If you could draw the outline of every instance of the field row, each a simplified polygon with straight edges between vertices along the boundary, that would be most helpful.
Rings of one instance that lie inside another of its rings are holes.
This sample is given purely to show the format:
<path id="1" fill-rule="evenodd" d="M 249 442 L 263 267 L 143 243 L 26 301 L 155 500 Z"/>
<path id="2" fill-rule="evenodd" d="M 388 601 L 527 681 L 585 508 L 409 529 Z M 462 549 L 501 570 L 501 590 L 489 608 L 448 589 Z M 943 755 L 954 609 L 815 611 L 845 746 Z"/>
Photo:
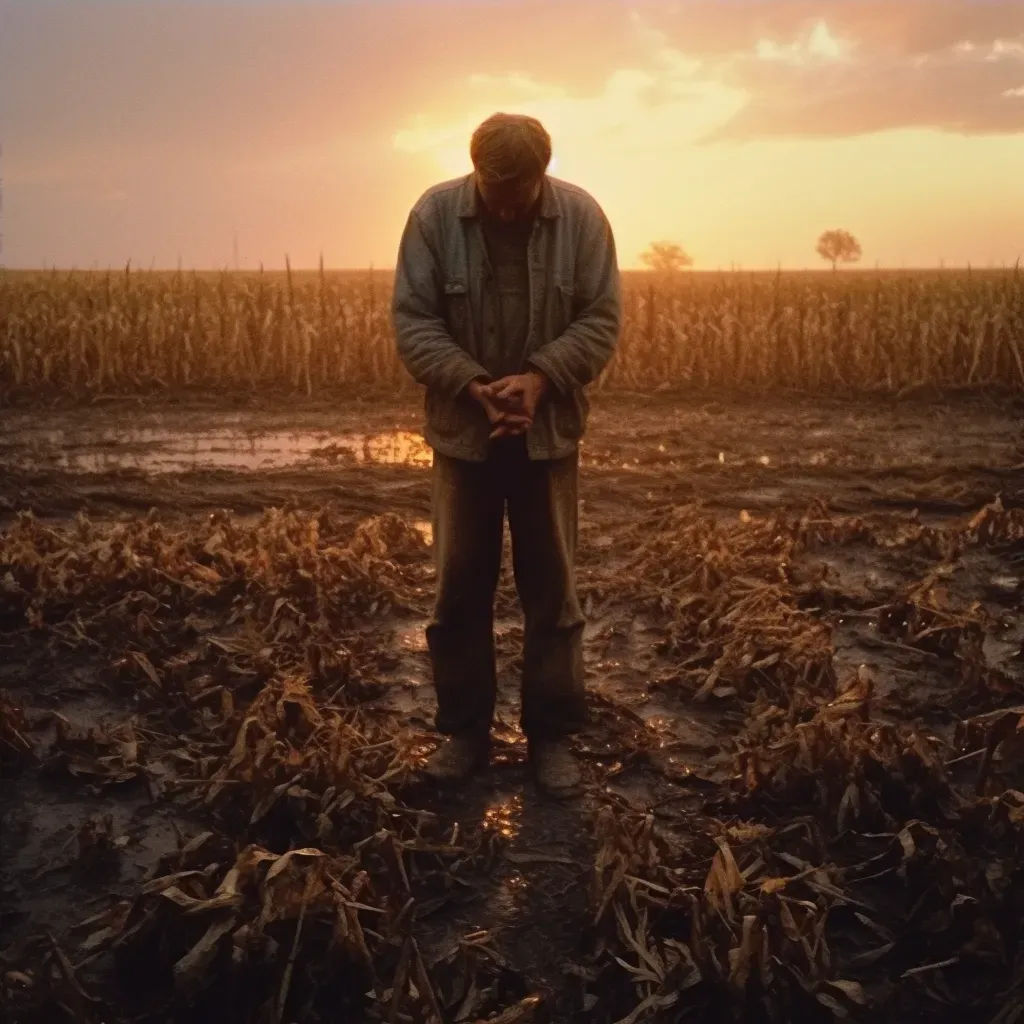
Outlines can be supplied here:
<path id="1" fill-rule="evenodd" d="M 1024 275 L 1017 270 L 917 273 L 831 273 L 625 275 L 625 318 L 620 347 L 597 387 L 636 389 L 685 388 L 789 389 L 895 393 L 919 387 L 1019 390 L 1024 388 Z M 206 388 L 292 391 L 309 395 L 355 386 L 403 387 L 410 382 L 395 353 L 389 311 L 391 280 L 387 273 L 167 273 L 121 272 L 0 273 L 0 394 L 22 397 Z"/>

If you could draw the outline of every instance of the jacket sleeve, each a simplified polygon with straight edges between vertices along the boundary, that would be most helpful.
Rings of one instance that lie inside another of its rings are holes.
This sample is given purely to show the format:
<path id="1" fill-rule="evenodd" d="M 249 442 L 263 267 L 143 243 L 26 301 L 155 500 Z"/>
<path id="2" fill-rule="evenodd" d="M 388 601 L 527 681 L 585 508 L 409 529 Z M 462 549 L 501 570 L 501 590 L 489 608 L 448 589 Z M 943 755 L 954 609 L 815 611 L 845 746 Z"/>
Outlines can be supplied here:
<path id="1" fill-rule="evenodd" d="M 618 340 L 621 327 L 621 289 L 614 238 L 609 224 L 603 212 L 596 208 L 588 215 L 580 238 L 574 285 L 574 301 L 580 305 L 580 312 L 563 334 L 544 345 L 530 356 L 528 363 L 545 375 L 559 392 L 566 394 L 589 383 L 597 377 L 610 360 Z"/>
<path id="2" fill-rule="evenodd" d="M 490 379 L 490 374 L 452 338 L 443 316 L 443 291 L 440 264 L 430 243 L 421 217 L 414 210 L 409 217 L 400 243 L 392 302 L 392 318 L 399 358 L 416 381 L 449 396 L 455 396 L 473 380 L 479 378 Z"/>

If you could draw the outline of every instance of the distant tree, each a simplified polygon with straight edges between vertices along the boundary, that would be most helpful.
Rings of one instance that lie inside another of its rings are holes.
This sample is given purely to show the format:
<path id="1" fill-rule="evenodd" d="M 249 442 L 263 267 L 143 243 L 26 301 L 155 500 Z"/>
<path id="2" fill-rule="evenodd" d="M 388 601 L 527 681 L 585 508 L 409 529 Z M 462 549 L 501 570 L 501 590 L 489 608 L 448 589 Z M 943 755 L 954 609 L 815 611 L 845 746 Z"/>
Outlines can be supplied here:
<path id="1" fill-rule="evenodd" d="M 654 271 L 658 273 L 674 273 L 693 265 L 693 259 L 679 244 L 671 242 L 654 242 L 641 256 L 641 261 Z"/>
<path id="2" fill-rule="evenodd" d="M 824 231 L 817 241 L 816 251 L 824 259 L 831 262 L 833 271 L 837 270 L 837 265 L 840 261 L 845 264 L 858 262 L 863 252 L 860 243 L 851 233 L 843 229 L 836 229 Z"/>

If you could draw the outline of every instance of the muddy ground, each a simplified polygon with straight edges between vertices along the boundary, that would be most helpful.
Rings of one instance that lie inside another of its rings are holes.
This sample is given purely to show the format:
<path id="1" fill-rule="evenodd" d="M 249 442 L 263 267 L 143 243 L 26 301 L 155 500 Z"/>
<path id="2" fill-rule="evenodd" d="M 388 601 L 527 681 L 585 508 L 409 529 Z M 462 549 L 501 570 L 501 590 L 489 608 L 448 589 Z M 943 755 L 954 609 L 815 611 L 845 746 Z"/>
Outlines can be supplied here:
<path id="1" fill-rule="evenodd" d="M 595 844 L 594 815 L 609 804 L 620 814 L 655 812 L 678 830 L 718 807 L 737 774 L 730 747 L 748 719 L 751 694 L 695 676 L 684 655 L 686 646 L 637 588 L 637 553 L 649 542 L 668 544 L 687 505 L 690 525 L 705 520 L 731 530 L 739 523 L 818 515 L 861 524 L 861 536 L 898 537 L 911 530 L 955 531 L 997 498 L 1003 510 L 1024 509 L 1024 443 L 1020 403 L 971 401 L 884 403 L 768 398 L 756 404 L 716 397 L 598 396 L 582 457 L 580 584 L 589 616 L 586 663 L 594 724 L 576 741 L 590 783 L 586 799 L 561 806 L 539 798 L 530 784 L 517 719 L 516 669 L 521 630 L 511 578 L 502 580 L 497 617 L 500 693 L 494 764 L 462 793 L 434 793 L 411 775 L 401 797 L 483 852 L 417 921 L 415 932 L 425 963 L 434 964 L 463 937 L 485 932 L 502 965 L 504 1004 L 540 992 L 549 1020 L 612 1020 L 616 1009 L 596 1006 L 582 967 L 595 956 L 594 909 L 589 891 Z M 428 453 L 418 435 L 419 409 L 413 402 L 288 405 L 209 398 L 183 403 L 117 400 L 85 408 L 5 411 L 0 447 L 0 516 L 6 531 L 26 509 L 45 527 L 65 528 L 83 511 L 100 527 L 154 514 L 172 530 L 200 529 L 225 509 L 239 524 L 258 524 L 266 509 L 329 510 L 343 532 L 371 516 L 395 513 L 425 540 L 400 566 L 406 597 L 356 619 L 337 642 L 345 646 L 360 714 L 401 722 L 429 750 L 432 703 L 423 631 L 430 602 Z M 71 927 L 136 893 L 196 835 L 227 832 L 224 816 L 197 796 L 204 772 L 179 758 L 184 724 L 119 686 L 111 663 L 124 655 L 70 606 L 28 630 L 12 598 L 0 623 L 0 685 L 22 712 L 29 752 L 3 772 L 0 945 L 10 968 L 38 934 L 49 934 L 74 962 L 82 984 L 127 1017 L 148 1013 L 151 1020 L 190 1019 L 164 1002 L 154 1009 L 99 958 L 73 951 L 81 938 Z M 963 718 L 1024 702 L 1024 550 L 1020 541 L 970 545 L 952 552 L 905 549 L 843 536 L 804 545 L 788 569 L 801 612 L 822 625 L 831 647 L 831 671 L 839 680 L 867 665 L 879 717 L 917 726 L 951 746 Z M 909 589 L 931 573 L 950 608 L 981 622 L 983 658 L 1003 688 L 972 708 L 950 703 L 963 671 L 956 658 L 879 629 L 878 609 L 901 606 Z M 146 772 L 68 765 L 61 731 L 99 729 L 112 736 L 127 721 L 145 749 Z M 285 845 L 298 840 L 241 828 L 237 838 Z M 392 1019 L 419 1019 L 396 1005 Z"/>

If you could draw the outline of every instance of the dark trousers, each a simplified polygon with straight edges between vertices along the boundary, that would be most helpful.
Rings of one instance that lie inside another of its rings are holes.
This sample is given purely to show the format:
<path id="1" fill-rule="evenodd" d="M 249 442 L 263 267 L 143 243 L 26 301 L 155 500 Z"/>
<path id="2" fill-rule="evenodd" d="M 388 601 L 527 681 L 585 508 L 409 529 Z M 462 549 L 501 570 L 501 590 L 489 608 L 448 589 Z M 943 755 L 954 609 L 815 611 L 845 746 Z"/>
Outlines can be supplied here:
<path id="1" fill-rule="evenodd" d="M 446 735 L 489 730 L 497 697 L 493 625 L 495 593 L 500 573 L 506 508 L 511 535 L 514 575 L 525 618 L 522 682 L 522 728 L 530 739 L 554 739 L 578 730 L 585 722 L 582 648 L 583 618 L 576 592 L 574 566 L 578 516 L 578 454 L 552 461 L 530 461 L 522 437 L 493 442 L 490 457 L 482 464 L 433 454 L 433 531 L 437 586 L 434 614 L 426 632 L 438 702 L 437 728 Z"/>

